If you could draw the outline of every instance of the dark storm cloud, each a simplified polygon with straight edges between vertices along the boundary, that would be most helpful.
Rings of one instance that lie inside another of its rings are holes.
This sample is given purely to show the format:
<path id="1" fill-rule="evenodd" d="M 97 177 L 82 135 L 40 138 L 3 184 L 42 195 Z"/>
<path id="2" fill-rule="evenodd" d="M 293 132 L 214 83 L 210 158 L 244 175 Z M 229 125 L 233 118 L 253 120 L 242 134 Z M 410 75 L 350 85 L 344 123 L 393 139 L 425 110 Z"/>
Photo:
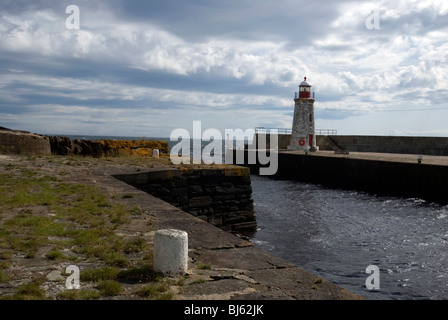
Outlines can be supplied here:
<path id="1" fill-rule="evenodd" d="M 244 0 L 240 1 L 200 0 L 187 1 L 181 0 L 172 0 L 144 1 L 133 0 L 129 1 L 115 1 L 114 11 L 130 20 L 138 19 L 144 21 L 151 21 L 178 36 L 193 41 L 202 41 L 213 38 L 225 38 L 249 40 L 264 40 L 287 41 L 296 45 L 309 45 L 314 38 L 326 33 L 330 29 L 329 25 L 338 15 L 337 11 L 338 1 L 300 1 L 292 0 L 262 1 Z"/>

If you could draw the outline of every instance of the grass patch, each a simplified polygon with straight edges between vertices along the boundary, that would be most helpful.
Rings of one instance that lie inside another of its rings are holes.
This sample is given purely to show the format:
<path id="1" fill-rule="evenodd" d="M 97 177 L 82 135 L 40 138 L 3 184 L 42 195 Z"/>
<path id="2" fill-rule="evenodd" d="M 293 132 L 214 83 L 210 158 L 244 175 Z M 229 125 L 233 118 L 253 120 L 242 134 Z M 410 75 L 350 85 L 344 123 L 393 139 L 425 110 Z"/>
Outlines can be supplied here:
<path id="1" fill-rule="evenodd" d="M 111 203 L 106 196 L 93 186 L 85 184 L 74 184 L 66 183 L 59 179 L 46 175 L 40 176 L 38 170 L 33 171 L 23 168 L 12 167 L 13 175 L 0 174 L 0 194 L 3 210 L 12 210 L 16 208 L 21 208 L 20 213 L 11 218 L 2 220 L 0 227 L 0 249 L 10 249 L 23 253 L 26 257 L 33 258 L 40 247 L 50 244 L 49 237 L 69 237 L 73 239 L 68 245 L 75 246 L 77 251 L 91 257 L 99 257 L 115 265 L 126 266 L 125 258 L 106 256 L 103 252 L 121 252 L 122 239 L 110 231 L 128 222 L 131 209 L 123 205 Z M 46 206 L 49 213 L 53 213 L 52 217 L 33 214 L 32 206 Z M 53 252 L 46 258 L 53 259 L 63 258 L 58 252 Z M 58 250 L 64 243 L 55 244 Z"/>
<path id="2" fill-rule="evenodd" d="M 128 213 L 125 206 L 108 202 L 106 197 L 97 190 L 91 186 L 81 185 L 76 185 L 71 188 L 67 188 L 63 192 L 71 195 L 75 194 L 75 197 L 72 196 L 72 200 L 65 206 L 60 206 L 52 209 L 58 212 L 59 216 L 62 216 L 71 221 L 89 228 L 95 228 L 105 226 L 114 228 L 129 221 L 127 218 Z"/>
<path id="3" fill-rule="evenodd" d="M 120 269 L 113 267 L 103 267 L 101 268 L 95 269 L 85 270 L 80 273 L 80 280 L 83 281 L 91 281 L 96 282 L 106 280 L 113 280 L 117 278 L 119 273 L 120 273 Z"/>
<path id="4" fill-rule="evenodd" d="M 121 271 L 118 275 L 118 278 L 124 280 L 124 281 L 137 282 L 151 282 L 160 280 L 162 276 L 162 274 L 155 271 L 150 267 L 149 266 L 145 266 L 143 267 L 139 267 L 133 268 L 126 270 Z"/>
<path id="5" fill-rule="evenodd" d="M 14 217 L 4 222 L 0 230 L 0 235 L 4 240 L 2 243 L 2 248 L 6 247 L 20 252 L 25 254 L 26 257 L 30 258 L 34 257 L 36 252 L 42 246 L 46 246 L 49 242 L 48 237 L 55 236 L 65 236 L 66 234 L 63 224 L 54 221 L 54 219 L 49 217 L 36 216 L 28 213 L 19 213 Z"/>
<path id="6" fill-rule="evenodd" d="M 131 239 L 124 243 L 123 252 L 127 253 L 128 254 L 132 253 L 136 253 L 144 251 L 147 247 L 147 245 L 145 239 L 141 238 L 137 238 L 135 239 Z"/>
<path id="7" fill-rule="evenodd" d="M 0 283 L 5 283 L 9 281 L 9 277 L 1 270 L 0 271 Z"/>
<path id="8" fill-rule="evenodd" d="M 137 205 L 134 205 L 133 207 L 129 209 L 129 213 L 134 216 L 142 215 L 143 213 L 143 211 L 141 207 Z"/>
<path id="9" fill-rule="evenodd" d="M 54 193 L 54 187 L 56 183 L 61 182 L 58 178 L 52 177 L 47 175 L 39 177 L 36 172 L 24 168 L 20 168 L 20 176 L 14 176 L 3 174 L 0 175 L 0 198 L 2 198 L 3 205 L 7 208 L 11 208 L 24 207 L 34 205 L 46 205 L 55 204 L 57 200 L 53 195 Z"/>
<path id="10" fill-rule="evenodd" d="M 62 254 L 63 253 L 58 250 L 53 250 L 49 252 L 44 256 L 49 260 L 62 260 L 67 258 L 66 256 Z"/>
<path id="11" fill-rule="evenodd" d="M 42 300 L 46 299 L 46 295 L 44 290 L 40 288 L 41 282 L 40 280 L 34 280 L 30 282 L 25 284 L 20 285 L 16 292 L 11 296 L 5 296 L 1 298 L 4 300 Z"/>
<path id="12" fill-rule="evenodd" d="M 199 284 L 204 283 L 207 281 L 204 279 L 197 279 L 192 282 L 195 284 Z"/>
<path id="13" fill-rule="evenodd" d="M 4 252 L 0 252 L 0 259 L 7 260 L 9 260 L 12 256 L 12 252 L 10 251 L 2 251 Z"/>
<path id="14" fill-rule="evenodd" d="M 8 269 L 10 267 L 11 263 L 9 260 L 4 260 L 6 261 L 0 261 L 0 270 L 3 269 Z"/>
<path id="15" fill-rule="evenodd" d="M 77 231 L 71 243 L 74 246 L 73 251 L 79 254 L 83 254 L 88 258 L 98 258 L 108 265 L 122 268 L 127 267 L 131 264 L 128 259 L 124 254 L 129 249 L 129 245 L 126 247 L 122 238 L 112 233 L 107 229 L 102 227 L 94 229 Z"/>
<path id="16" fill-rule="evenodd" d="M 85 270 L 81 272 L 81 281 L 91 281 L 105 287 L 101 290 L 69 290 L 59 293 L 57 299 L 82 300 L 97 299 L 102 295 L 109 295 L 114 285 L 104 281 L 136 282 L 158 282 L 164 276 L 153 271 L 150 266 L 139 267 L 144 264 L 151 265 L 145 238 L 129 238 L 116 235 L 114 230 L 126 228 L 125 224 L 129 223 L 132 216 L 142 215 L 145 211 L 135 204 L 125 205 L 117 203 L 121 199 L 131 199 L 137 196 L 130 193 L 113 197 L 108 194 L 104 194 L 95 186 L 82 183 L 76 183 L 64 178 L 62 174 L 77 174 L 68 167 L 63 168 L 64 164 L 75 165 L 82 162 L 69 158 L 52 157 L 47 159 L 32 158 L 23 161 L 36 161 L 31 169 L 27 169 L 20 163 L 7 165 L 0 169 L 0 198 L 2 202 L 0 208 L 0 283 L 8 283 L 11 279 L 9 269 L 16 259 L 32 258 L 42 253 L 50 261 L 73 260 L 93 262 L 102 267 L 94 270 Z M 2 297 L 6 299 L 46 299 L 45 293 L 40 287 L 42 282 L 34 281 L 19 287 L 14 295 Z M 151 298 L 169 298 L 169 292 L 159 292 Z M 103 159 L 95 159 L 95 163 L 87 162 L 81 165 L 101 166 Z M 46 166 L 47 161 L 51 166 L 60 166 L 51 173 Z M 114 162 L 126 164 L 130 159 L 113 159 Z"/>
<path id="17" fill-rule="evenodd" d="M 158 281 L 162 278 L 162 274 L 154 271 L 151 267 L 144 266 L 142 267 L 136 267 L 128 269 L 120 269 L 116 267 L 103 267 L 95 269 L 91 269 L 82 271 L 80 275 L 80 281 L 88 281 L 97 282 L 105 280 L 118 280 L 130 282 L 151 282 Z"/>
<path id="18" fill-rule="evenodd" d="M 104 280 L 98 284 L 98 289 L 103 296 L 113 296 L 118 295 L 123 291 L 122 287 L 120 283 L 114 280 Z"/>
<path id="19" fill-rule="evenodd" d="M 210 264 L 199 264 L 197 267 L 198 269 L 203 270 L 210 270 L 212 269 Z"/>
<path id="20" fill-rule="evenodd" d="M 120 253 L 115 253 L 117 252 L 113 253 L 106 254 L 102 256 L 102 260 L 108 265 L 115 267 L 124 268 L 129 266 L 130 264 L 129 260 L 123 255 Z"/>
<path id="21" fill-rule="evenodd" d="M 141 297 L 147 298 L 155 300 L 171 300 L 173 296 L 172 292 L 168 292 L 169 288 L 166 284 L 161 284 L 163 285 L 147 285 L 135 291 L 135 294 Z"/>

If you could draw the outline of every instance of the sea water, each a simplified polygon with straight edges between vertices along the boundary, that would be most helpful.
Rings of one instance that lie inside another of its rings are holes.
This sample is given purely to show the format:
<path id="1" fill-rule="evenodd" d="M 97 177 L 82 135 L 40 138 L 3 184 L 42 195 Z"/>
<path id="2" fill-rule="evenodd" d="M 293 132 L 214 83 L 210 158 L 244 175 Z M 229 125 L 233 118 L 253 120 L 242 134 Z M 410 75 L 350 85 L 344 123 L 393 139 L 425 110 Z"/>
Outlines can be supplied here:
<path id="1" fill-rule="evenodd" d="M 448 207 L 413 198 L 382 197 L 358 191 L 330 189 L 317 185 L 291 181 L 281 181 L 259 176 L 252 175 L 253 197 L 258 229 L 250 240 L 256 245 L 269 251 L 331 282 L 368 299 L 448 299 Z M 376 290 L 367 290 L 366 285 L 367 275 L 366 268 L 370 265 L 376 265 L 379 269 L 380 288 Z"/>

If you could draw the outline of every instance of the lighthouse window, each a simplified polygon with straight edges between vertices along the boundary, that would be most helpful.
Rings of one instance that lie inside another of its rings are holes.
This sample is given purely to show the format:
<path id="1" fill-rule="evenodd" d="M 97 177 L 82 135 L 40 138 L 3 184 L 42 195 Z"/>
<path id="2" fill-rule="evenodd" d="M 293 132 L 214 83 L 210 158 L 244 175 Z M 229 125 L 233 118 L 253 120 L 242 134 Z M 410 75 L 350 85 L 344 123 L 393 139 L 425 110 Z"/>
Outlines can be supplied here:
<path id="1" fill-rule="evenodd" d="M 312 115 L 310 113 L 309 117 L 309 121 L 312 122 Z"/>

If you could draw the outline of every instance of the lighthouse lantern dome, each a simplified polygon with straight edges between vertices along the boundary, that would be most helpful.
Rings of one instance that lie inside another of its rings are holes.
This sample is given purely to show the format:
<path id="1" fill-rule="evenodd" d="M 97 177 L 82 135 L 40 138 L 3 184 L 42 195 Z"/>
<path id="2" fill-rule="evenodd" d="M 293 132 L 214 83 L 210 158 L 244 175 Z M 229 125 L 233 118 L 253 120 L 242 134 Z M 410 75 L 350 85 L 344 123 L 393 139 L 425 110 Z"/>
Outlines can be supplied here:
<path id="1" fill-rule="evenodd" d="M 301 82 L 299 86 L 299 98 L 303 98 L 308 99 L 311 97 L 311 85 L 306 81 L 307 77 L 304 77 L 304 81 Z"/>

